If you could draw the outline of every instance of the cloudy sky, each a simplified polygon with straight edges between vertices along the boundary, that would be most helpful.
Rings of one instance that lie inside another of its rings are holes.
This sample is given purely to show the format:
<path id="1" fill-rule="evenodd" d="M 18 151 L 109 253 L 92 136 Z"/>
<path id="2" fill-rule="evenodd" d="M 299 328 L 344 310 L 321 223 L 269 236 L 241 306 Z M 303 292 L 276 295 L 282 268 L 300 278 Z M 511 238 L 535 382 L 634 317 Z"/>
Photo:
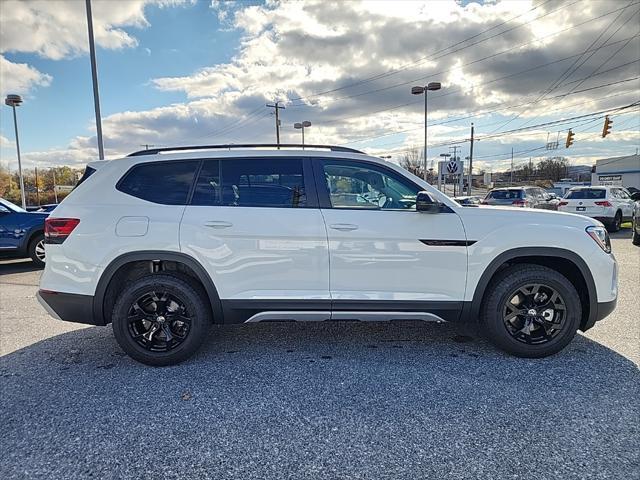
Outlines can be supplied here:
<path id="1" fill-rule="evenodd" d="M 631 105 L 640 100 L 640 2 L 636 0 L 531 0 L 473 2 L 448 0 L 373 2 L 341 1 L 255 2 L 164 0 L 92 0 L 105 146 L 108 158 L 116 158 L 150 143 L 158 146 L 211 143 L 275 142 L 273 111 L 264 104 L 278 100 L 286 107 L 281 113 L 283 142 L 299 142 L 301 136 L 292 123 L 308 119 L 313 125 L 307 131 L 306 142 L 340 144 L 399 159 L 407 149 L 423 146 L 424 97 L 411 95 L 411 86 L 440 80 L 443 89 L 429 93 L 429 160 L 435 160 L 456 143 L 466 157 L 471 121 L 475 124 L 474 166 L 496 170 L 504 168 L 514 149 L 516 163 L 562 154 L 576 164 L 592 164 L 595 159 L 635 153 L 640 143 L 640 107 Z M 2 1 L 0 5 L 0 94 L 22 94 L 25 103 L 18 109 L 21 145 L 26 165 L 82 164 L 97 158 L 84 0 Z M 0 126 L 1 161 L 16 168 L 13 124 L 9 108 L 3 105 Z M 600 136 L 605 113 L 613 119 L 613 133 L 603 140 Z M 575 144 L 567 150 L 563 144 L 569 127 L 576 133 Z M 560 149 L 549 152 L 543 146 L 559 137 Z"/>

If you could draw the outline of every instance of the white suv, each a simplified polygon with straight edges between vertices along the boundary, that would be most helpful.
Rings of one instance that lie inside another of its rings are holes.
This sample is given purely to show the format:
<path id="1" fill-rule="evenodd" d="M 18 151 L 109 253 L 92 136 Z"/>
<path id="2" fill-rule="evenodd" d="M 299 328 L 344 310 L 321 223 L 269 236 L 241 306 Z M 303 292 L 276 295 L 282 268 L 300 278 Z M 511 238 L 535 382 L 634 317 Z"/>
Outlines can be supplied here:
<path id="1" fill-rule="evenodd" d="M 209 325 L 282 320 L 308 321 L 343 320 L 406 320 L 479 322 L 484 333 L 499 348 L 522 357 L 541 357 L 557 352 L 570 342 L 578 329 L 585 330 L 614 310 L 617 294 L 617 271 L 607 232 L 599 222 L 579 215 L 505 207 L 465 208 L 395 164 L 342 147 L 277 148 L 235 145 L 146 150 L 118 160 L 91 163 L 81 184 L 56 208 L 46 224 L 47 262 L 37 297 L 53 316 L 69 321 L 100 325 L 111 323 L 118 343 L 134 359 L 152 365 L 170 365 L 191 356 L 206 337 Z"/>
<path id="2" fill-rule="evenodd" d="M 603 186 L 594 186 L 590 187 L 574 187 L 567 191 L 564 197 L 558 205 L 558 210 L 566 212 L 575 213 L 591 217 L 597 219 L 608 227 L 610 231 L 614 232 L 618 231 L 624 221 L 631 221 L 634 203 L 627 191 L 623 187 Z"/>

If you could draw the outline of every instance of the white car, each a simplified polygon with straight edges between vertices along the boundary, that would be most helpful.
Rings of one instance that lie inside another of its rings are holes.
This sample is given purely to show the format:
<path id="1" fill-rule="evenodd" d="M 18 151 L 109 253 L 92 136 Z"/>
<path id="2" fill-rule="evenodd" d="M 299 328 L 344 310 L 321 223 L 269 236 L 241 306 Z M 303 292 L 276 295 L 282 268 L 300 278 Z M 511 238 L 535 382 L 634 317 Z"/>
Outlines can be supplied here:
<path id="1" fill-rule="evenodd" d="M 622 223 L 627 221 L 631 221 L 634 203 L 629 194 L 623 187 L 607 186 L 591 186 L 587 187 L 573 187 L 567 191 L 564 197 L 558 205 L 558 211 L 573 213 L 587 216 L 598 220 L 607 226 L 610 231 L 614 232 L 619 230 Z"/>
<path id="2" fill-rule="evenodd" d="M 97 325 L 113 324 L 114 335 L 125 352 L 138 361 L 153 365 L 171 365 L 192 355 L 206 337 L 209 325 L 269 321 L 416 320 L 480 323 L 483 332 L 498 347 L 520 357 L 543 357 L 557 352 L 570 342 L 578 329 L 585 331 L 616 308 L 617 270 L 607 232 L 600 223 L 583 216 L 508 207 L 465 208 L 399 166 L 344 147 L 272 148 L 273 146 L 234 146 L 149 149 L 121 159 L 91 163 L 80 184 L 56 209 L 46 223 L 47 261 L 38 296 L 44 307 L 59 319 Z"/>

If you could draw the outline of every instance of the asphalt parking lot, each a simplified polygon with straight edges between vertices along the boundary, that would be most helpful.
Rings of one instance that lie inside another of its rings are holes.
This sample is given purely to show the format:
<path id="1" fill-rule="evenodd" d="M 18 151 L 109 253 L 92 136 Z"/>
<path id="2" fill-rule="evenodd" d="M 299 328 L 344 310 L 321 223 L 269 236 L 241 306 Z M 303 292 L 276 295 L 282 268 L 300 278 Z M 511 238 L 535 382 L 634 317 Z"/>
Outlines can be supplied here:
<path id="1" fill-rule="evenodd" d="M 555 357 L 539 360 L 516 359 L 496 351 L 472 330 L 445 324 L 399 323 L 349 324 L 269 324 L 216 328 L 201 353 L 182 365 L 161 369 L 141 366 L 124 355 L 115 342 L 110 327 L 87 327 L 56 321 L 45 314 L 34 297 L 40 273 L 27 262 L 1 262 L 0 271 L 1 478 L 243 478 L 303 479 L 528 478 L 640 478 L 640 327 L 640 248 L 631 245 L 629 229 L 613 235 L 613 248 L 620 265 L 620 296 L 617 310 Z"/>

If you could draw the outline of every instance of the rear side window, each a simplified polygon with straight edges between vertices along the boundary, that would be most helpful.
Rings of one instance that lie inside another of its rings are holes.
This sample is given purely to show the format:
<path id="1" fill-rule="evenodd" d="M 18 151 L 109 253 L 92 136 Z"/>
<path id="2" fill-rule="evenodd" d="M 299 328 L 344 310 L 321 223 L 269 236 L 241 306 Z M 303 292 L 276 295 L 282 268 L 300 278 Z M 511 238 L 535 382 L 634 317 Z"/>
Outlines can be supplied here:
<path id="1" fill-rule="evenodd" d="M 509 200 L 514 199 L 518 199 L 523 197 L 523 190 L 495 190 L 488 193 L 488 198 Z"/>
<path id="2" fill-rule="evenodd" d="M 581 189 L 579 190 L 575 190 L 571 191 L 566 195 L 566 199 L 606 199 L 606 190 L 602 189 Z"/>
<path id="3" fill-rule="evenodd" d="M 74 188 L 75 189 L 76 188 L 89 178 L 91 175 L 97 171 L 96 169 L 90 166 L 87 166 L 82 176 L 76 184 Z"/>
<path id="4" fill-rule="evenodd" d="M 186 204 L 189 192 L 193 183 L 194 177 L 200 161 L 177 161 L 157 162 L 140 164 L 134 167 L 121 179 L 116 188 L 120 191 L 138 198 L 155 203 L 169 205 L 182 205 Z"/>
<path id="5" fill-rule="evenodd" d="M 198 178 L 191 205 L 243 206 L 248 207 L 285 207 L 292 208 L 305 207 L 307 202 L 303 171 L 302 160 L 294 158 L 288 159 L 249 159 L 206 160 Z"/>

